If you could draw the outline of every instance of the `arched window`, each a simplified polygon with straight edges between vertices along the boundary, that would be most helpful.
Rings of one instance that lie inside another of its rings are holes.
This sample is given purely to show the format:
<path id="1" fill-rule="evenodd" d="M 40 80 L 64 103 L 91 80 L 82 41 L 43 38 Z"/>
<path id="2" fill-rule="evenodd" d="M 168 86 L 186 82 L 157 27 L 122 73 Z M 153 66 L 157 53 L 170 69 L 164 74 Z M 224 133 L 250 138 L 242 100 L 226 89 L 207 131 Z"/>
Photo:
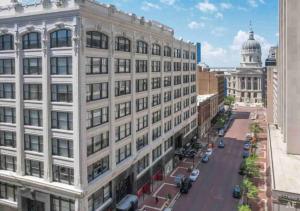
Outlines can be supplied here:
<path id="1" fill-rule="evenodd" d="M 164 46 L 164 56 L 169 57 L 171 57 L 171 47 L 167 46 Z"/>
<path id="2" fill-rule="evenodd" d="M 100 32 L 94 31 L 88 31 L 86 34 L 87 38 L 86 39 L 87 45 L 85 46 L 91 48 L 108 49 L 108 36 Z"/>
<path id="3" fill-rule="evenodd" d="M 161 53 L 161 49 L 160 45 L 156 44 L 152 44 L 152 54 L 155 55 L 160 55 Z"/>
<path id="4" fill-rule="evenodd" d="M 41 36 L 39 32 L 31 32 L 29 33 L 28 33 L 24 35 L 23 35 L 22 39 L 22 43 L 23 49 L 34 49 L 41 48 Z"/>
<path id="5" fill-rule="evenodd" d="M 51 48 L 64 47 L 68 47 L 72 46 L 71 37 L 72 35 L 71 30 L 67 29 L 62 29 L 55 31 L 50 34 L 50 44 Z"/>
<path id="6" fill-rule="evenodd" d="M 137 47 L 136 51 L 137 53 L 146 54 L 148 53 L 148 44 L 146 42 L 142 41 L 137 41 Z"/>
<path id="7" fill-rule="evenodd" d="M 120 51 L 130 52 L 130 40 L 124 37 L 116 37 L 115 40 L 115 50 Z"/>
<path id="8" fill-rule="evenodd" d="M 5 35 L 1 35 L 0 38 L 0 50 L 13 50 L 14 48 L 14 40 L 13 35 L 9 34 L 3 34 Z"/>

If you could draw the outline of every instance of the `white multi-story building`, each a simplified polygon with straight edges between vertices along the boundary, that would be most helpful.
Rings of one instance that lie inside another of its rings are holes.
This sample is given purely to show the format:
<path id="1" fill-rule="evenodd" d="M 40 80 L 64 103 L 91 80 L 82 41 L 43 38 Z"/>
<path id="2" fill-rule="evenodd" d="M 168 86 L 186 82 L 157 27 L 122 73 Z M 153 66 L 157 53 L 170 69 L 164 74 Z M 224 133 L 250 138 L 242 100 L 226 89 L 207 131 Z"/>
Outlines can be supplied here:
<path id="1" fill-rule="evenodd" d="M 67 211 L 105 210 L 116 209 L 128 194 L 140 194 L 164 174 L 168 174 L 173 166 L 173 153 L 175 147 L 181 147 L 195 135 L 197 126 L 196 83 L 196 48 L 194 44 L 175 39 L 173 30 L 162 24 L 119 11 L 114 6 L 101 4 L 91 0 L 43 0 L 39 3 L 24 5 L 14 0 L 1 0 L 0 7 L 0 210 L 45 211 L 54 210 Z"/>

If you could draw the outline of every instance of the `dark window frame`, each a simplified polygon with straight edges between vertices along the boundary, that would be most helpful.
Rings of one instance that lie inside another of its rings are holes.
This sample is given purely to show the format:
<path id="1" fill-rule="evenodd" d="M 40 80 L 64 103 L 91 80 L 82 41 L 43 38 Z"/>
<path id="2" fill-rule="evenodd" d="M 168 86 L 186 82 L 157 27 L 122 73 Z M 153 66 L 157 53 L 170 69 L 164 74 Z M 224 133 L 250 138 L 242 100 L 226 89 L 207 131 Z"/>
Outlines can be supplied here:
<path id="1" fill-rule="evenodd" d="M 70 47 L 72 47 L 72 31 L 69 29 L 61 29 L 54 31 L 50 33 L 50 48 Z M 65 33 L 64 36 L 60 37 L 60 33 Z"/>

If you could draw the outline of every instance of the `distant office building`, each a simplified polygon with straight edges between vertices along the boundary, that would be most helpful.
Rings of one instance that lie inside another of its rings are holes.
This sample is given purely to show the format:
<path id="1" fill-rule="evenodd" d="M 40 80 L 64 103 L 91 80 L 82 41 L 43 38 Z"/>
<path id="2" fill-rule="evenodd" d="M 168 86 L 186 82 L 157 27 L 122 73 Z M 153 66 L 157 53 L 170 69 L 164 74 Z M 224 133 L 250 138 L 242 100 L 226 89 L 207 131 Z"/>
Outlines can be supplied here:
<path id="1" fill-rule="evenodd" d="M 300 82 L 299 64 L 300 56 L 300 47 L 296 40 L 300 40 L 300 26 L 299 22 L 300 0 L 279 0 L 279 35 L 278 58 L 276 61 L 268 59 L 266 62 L 273 65 L 268 65 L 269 71 L 273 69 L 268 85 L 268 93 L 273 92 L 271 95 L 274 101 L 268 102 L 268 122 L 269 120 L 268 135 L 270 166 L 272 193 L 272 210 L 284 211 L 288 210 L 295 211 L 300 209 L 300 181 L 299 183 L 300 173 L 300 107 Z"/>
<path id="2" fill-rule="evenodd" d="M 192 139 L 197 131 L 196 53 L 196 46 L 192 43 L 174 39 L 174 30 L 162 24 L 119 11 L 113 6 L 85 0 L 43 0 L 32 4 L 24 5 L 15 0 L 0 0 L 0 210 L 45 211 L 73 211 L 128 210 L 145 191 L 149 191 L 164 175 L 168 175 L 174 166 L 173 158 L 175 147 L 180 147 Z"/>

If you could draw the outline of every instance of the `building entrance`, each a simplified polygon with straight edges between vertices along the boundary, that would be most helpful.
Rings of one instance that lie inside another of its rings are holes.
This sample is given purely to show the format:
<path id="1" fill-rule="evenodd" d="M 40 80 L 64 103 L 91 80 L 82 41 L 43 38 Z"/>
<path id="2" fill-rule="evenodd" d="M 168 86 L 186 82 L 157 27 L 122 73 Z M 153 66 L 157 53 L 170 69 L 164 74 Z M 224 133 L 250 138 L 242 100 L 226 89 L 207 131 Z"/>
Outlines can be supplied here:
<path id="1" fill-rule="evenodd" d="M 45 209 L 45 204 L 42 202 L 34 200 L 28 199 L 26 199 L 27 209 L 26 211 L 44 211 Z"/>

